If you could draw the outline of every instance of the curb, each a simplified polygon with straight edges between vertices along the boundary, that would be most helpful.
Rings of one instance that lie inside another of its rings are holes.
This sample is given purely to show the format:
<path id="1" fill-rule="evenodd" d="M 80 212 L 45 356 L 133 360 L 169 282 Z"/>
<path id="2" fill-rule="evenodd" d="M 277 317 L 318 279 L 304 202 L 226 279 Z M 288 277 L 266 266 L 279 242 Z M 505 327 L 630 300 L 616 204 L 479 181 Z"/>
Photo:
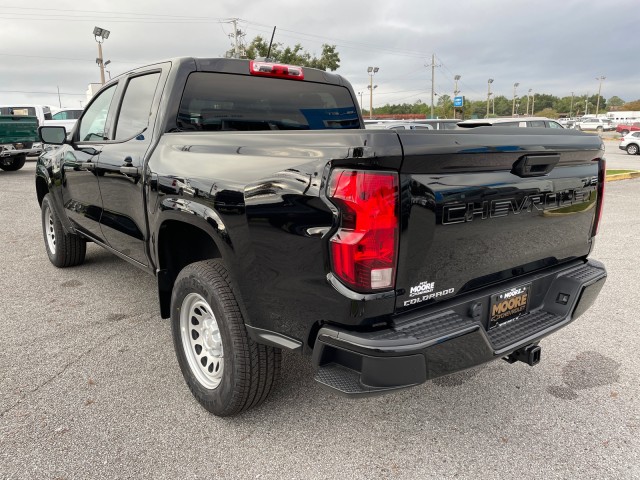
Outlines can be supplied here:
<path id="1" fill-rule="evenodd" d="M 606 180 L 607 182 L 614 181 L 636 178 L 640 177 L 640 171 L 636 171 L 638 172 L 621 173 L 623 174 L 608 175 L 606 176 Z"/>

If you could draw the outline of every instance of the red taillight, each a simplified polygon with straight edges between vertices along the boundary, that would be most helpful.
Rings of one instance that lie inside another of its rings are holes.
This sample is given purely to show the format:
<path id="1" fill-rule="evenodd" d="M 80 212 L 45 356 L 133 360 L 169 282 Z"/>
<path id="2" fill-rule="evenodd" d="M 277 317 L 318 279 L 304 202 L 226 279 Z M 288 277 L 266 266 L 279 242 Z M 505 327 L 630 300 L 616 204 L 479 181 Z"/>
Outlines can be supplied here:
<path id="1" fill-rule="evenodd" d="M 304 79 L 304 73 L 302 67 L 265 62 L 253 61 L 250 61 L 250 73 L 253 75 L 275 77 L 302 80 Z"/>
<path id="2" fill-rule="evenodd" d="M 603 210 L 604 199 L 606 179 L 606 159 L 599 159 L 599 166 L 598 181 L 597 194 L 596 213 L 592 231 L 592 237 L 597 235 L 600 223 Z"/>
<path id="3" fill-rule="evenodd" d="M 340 227 L 330 241 L 332 267 L 334 274 L 352 289 L 362 292 L 368 292 L 393 288 L 395 283 L 399 231 L 398 222 L 398 174 L 391 172 L 380 172 L 339 169 L 332 172 L 329 182 L 328 196 L 340 211 Z"/>

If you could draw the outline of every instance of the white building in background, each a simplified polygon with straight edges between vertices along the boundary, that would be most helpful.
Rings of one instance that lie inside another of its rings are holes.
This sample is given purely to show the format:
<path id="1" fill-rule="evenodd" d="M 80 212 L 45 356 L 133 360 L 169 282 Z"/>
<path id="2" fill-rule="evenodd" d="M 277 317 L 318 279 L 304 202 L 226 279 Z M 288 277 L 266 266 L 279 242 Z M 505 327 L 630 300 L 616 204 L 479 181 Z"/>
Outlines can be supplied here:
<path id="1" fill-rule="evenodd" d="M 88 86 L 86 93 L 86 101 L 84 105 L 85 106 L 92 98 L 98 91 L 102 86 L 102 84 L 98 83 L 90 83 Z"/>
<path id="2" fill-rule="evenodd" d="M 636 122 L 640 122 L 640 111 L 617 111 L 613 112 L 608 112 L 605 117 L 615 123 Z"/>

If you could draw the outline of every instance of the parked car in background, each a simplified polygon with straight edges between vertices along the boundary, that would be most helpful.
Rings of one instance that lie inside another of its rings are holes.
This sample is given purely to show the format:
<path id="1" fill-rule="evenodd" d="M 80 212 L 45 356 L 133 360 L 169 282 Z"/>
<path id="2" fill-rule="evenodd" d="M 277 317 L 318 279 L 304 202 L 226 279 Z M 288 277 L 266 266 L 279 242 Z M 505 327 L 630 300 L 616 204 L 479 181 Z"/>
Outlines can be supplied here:
<path id="1" fill-rule="evenodd" d="M 381 129 L 404 130 L 432 130 L 435 128 L 430 125 L 418 123 L 398 122 L 397 123 L 391 122 L 386 122 L 384 123 L 371 123 L 365 124 L 365 129 Z"/>
<path id="2" fill-rule="evenodd" d="M 636 131 L 627 134 L 623 137 L 619 146 L 620 150 L 626 150 L 627 154 L 634 155 L 638 155 L 640 151 L 640 131 Z"/>
<path id="3" fill-rule="evenodd" d="M 52 115 L 52 120 L 77 120 L 81 115 L 84 109 L 64 109 L 58 111 Z"/>
<path id="4" fill-rule="evenodd" d="M 628 133 L 636 131 L 640 131 L 640 122 L 633 122 L 635 123 L 627 124 L 621 124 L 617 125 L 616 130 L 616 132 L 621 133 L 625 137 Z"/>
<path id="5" fill-rule="evenodd" d="M 610 120 L 599 118 L 586 118 L 576 124 L 575 128 L 579 130 L 603 132 L 604 131 L 612 131 L 616 129 L 613 124 Z"/>
<path id="6" fill-rule="evenodd" d="M 458 123 L 462 121 L 459 119 L 428 119 L 426 120 L 416 120 L 415 123 L 427 125 L 431 125 L 435 130 L 447 130 L 458 129 Z"/>
<path id="7" fill-rule="evenodd" d="M 496 118 L 474 119 L 466 120 L 458 123 L 457 126 L 465 128 L 471 128 L 481 126 L 489 126 L 493 125 L 503 127 L 526 127 L 549 128 L 561 129 L 565 128 L 561 124 L 554 120 L 551 120 L 545 117 L 506 117 L 502 118 Z"/>

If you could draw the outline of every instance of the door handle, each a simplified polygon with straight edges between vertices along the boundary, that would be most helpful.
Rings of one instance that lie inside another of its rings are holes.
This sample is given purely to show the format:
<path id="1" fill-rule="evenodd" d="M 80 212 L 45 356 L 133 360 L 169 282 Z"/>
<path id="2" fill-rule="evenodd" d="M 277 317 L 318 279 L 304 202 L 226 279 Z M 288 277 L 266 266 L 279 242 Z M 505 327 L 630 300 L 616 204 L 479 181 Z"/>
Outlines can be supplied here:
<path id="1" fill-rule="evenodd" d="M 546 175 L 559 163 L 560 155 L 554 154 L 550 155 L 538 155 L 524 156 L 514 163 L 511 173 L 512 173 L 521 177 L 529 177 L 542 176 Z"/>

